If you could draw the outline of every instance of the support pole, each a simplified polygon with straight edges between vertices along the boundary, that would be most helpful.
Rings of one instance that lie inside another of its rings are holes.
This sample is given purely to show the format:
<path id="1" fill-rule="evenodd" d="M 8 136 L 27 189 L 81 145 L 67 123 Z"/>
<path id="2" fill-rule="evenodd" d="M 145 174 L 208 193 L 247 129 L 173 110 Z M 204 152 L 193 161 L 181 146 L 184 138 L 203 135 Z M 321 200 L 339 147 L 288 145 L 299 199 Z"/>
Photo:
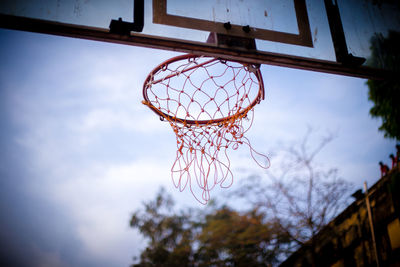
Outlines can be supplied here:
<path id="1" fill-rule="evenodd" d="M 369 199 L 367 184 L 367 182 L 364 182 L 365 195 L 365 199 L 366 203 L 368 216 L 372 239 L 374 250 L 374 251 L 376 262 L 377 267 L 380 267 L 378 255 L 376 242 L 374 229 L 372 217 L 370 204 Z"/>

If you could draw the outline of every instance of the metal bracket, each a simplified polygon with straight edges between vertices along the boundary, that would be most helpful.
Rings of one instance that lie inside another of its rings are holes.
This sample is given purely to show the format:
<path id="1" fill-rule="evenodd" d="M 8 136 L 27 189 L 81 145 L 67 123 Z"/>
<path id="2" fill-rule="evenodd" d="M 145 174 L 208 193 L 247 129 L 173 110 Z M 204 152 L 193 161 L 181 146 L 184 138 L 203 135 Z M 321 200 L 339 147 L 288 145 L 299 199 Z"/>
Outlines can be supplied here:
<path id="1" fill-rule="evenodd" d="M 251 50 L 256 50 L 256 46 L 255 39 L 253 38 L 249 38 L 234 36 L 219 33 L 211 32 L 207 40 L 207 43 L 213 43 L 220 47 L 226 47 L 238 49 Z"/>
<path id="2" fill-rule="evenodd" d="M 123 21 L 121 17 L 117 20 L 111 20 L 110 27 L 109 25 L 110 33 L 114 33 L 124 35 L 130 35 L 130 32 L 133 31 L 138 32 L 142 32 L 144 25 L 144 0 L 133 0 L 134 2 L 133 23 Z"/>

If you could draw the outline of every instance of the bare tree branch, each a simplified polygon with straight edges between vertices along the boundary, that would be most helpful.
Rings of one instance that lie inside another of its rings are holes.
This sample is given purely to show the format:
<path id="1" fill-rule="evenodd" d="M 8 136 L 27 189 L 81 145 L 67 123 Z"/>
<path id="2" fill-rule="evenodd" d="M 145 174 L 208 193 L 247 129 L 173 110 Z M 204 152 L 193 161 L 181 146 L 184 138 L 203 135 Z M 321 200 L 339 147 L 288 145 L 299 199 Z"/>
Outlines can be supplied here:
<path id="1" fill-rule="evenodd" d="M 316 161 L 321 152 L 334 138 L 333 134 L 324 135 L 318 142 L 314 143 L 313 130 L 309 128 L 301 141 L 284 149 L 282 153 L 278 154 L 277 158 L 282 158 L 278 167 L 274 166 L 266 173 L 266 177 L 254 177 L 245 181 L 242 185 L 240 190 L 236 191 L 233 195 L 245 198 L 259 208 L 264 210 L 271 220 L 274 220 L 291 239 L 294 245 L 289 249 L 294 249 L 307 243 L 313 244 L 312 240 L 317 233 L 344 208 L 350 191 L 350 184 L 338 176 L 338 170 L 334 168 L 324 168 Z"/>

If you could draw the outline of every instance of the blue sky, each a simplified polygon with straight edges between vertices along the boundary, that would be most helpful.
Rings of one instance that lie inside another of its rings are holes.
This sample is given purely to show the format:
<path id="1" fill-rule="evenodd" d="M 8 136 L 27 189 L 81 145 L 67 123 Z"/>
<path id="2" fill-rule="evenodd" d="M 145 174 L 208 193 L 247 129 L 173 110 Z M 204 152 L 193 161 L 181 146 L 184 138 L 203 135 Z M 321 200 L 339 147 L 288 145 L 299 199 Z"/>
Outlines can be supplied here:
<path id="1" fill-rule="evenodd" d="M 142 103 L 142 84 L 148 73 L 161 62 L 178 54 L 171 52 L 14 31 L 0 30 L 1 57 L 0 76 L 0 142 L 1 146 L 0 155 L 0 259 L 7 258 L 11 266 L 26 266 L 28 261 L 32 266 L 128 266 L 143 246 L 143 240 L 137 232 L 129 228 L 129 218 L 142 202 L 151 199 L 162 184 L 175 197 L 179 206 L 188 205 L 203 208 L 186 192 L 180 193 L 173 187 L 170 177 L 170 168 L 175 158 L 176 142 L 172 130 Z M 267 98 L 255 108 L 255 120 L 248 136 L 256 150 L 270 155 L 272 167 L 266 171 L 274 172 L 274 166 L 279 166 L 272 154 L 283 144 L 289 144 L 302 138 L 308 126 L 313 127 L 319 136 L 332 132 L 337 136 L 321 154 L 319 159 L 322 164 L 338 168 L 341 177 L 354 184 L 354 188 L 361 188 L 364 181 L 371 185 L 379 178 L 378 161 L 389 162 L 388 155 L 394 152 L 395 141 L 385 139 L 378 129 L 380 121 L 371 118 L 368 112 L 372 105 L 367 98 L 368 89 L 363 79 L 340 76 L 269 66 L 262 66 Z M 251 162 L 247 149 L 242 149 L 232 154 L 232 168 L 236 181 L 244 177 L 241 169 L 261 173 L 266 172 Z M 223 190 L 216 189 L 211 196 L 217 196 Z"/>

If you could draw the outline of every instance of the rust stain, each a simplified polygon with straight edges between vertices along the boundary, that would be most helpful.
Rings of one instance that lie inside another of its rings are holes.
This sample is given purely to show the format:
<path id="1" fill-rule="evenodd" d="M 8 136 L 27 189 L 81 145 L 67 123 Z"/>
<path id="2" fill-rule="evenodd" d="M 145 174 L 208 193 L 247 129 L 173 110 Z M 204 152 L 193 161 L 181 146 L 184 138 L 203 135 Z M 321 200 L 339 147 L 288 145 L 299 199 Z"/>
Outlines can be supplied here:
<path id="1" fill-rule="evenodd" d="M 313 42 L 316 43 L 318 38 L 318 28 L 316 27 L 314 31 L 314 37 Z"/>

